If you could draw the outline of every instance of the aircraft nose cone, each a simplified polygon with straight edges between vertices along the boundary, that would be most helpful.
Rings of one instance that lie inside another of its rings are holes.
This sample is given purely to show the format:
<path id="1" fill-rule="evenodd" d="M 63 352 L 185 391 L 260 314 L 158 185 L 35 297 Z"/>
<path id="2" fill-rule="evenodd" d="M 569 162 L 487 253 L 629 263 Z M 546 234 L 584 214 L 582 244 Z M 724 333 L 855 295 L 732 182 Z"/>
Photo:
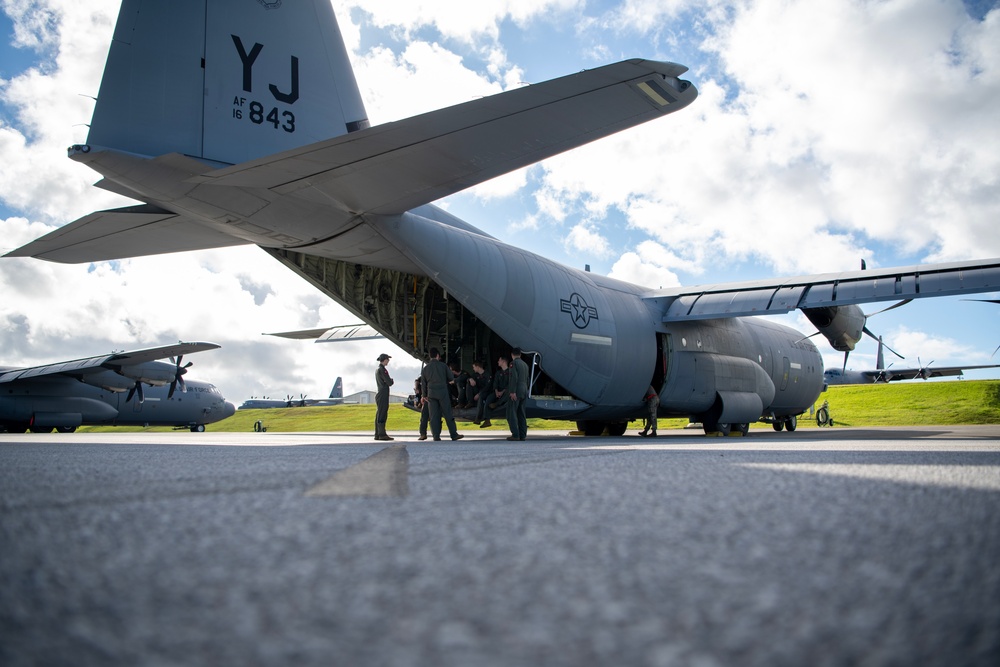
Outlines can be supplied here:
<path id="1" fill-rule="evenodd" d="M 236 409 L 233 403 L 227 402 L 223 403 L 222 411 L 223 415 L 223 418 L 227 418 L 231 416 L 235 413 Z"/>

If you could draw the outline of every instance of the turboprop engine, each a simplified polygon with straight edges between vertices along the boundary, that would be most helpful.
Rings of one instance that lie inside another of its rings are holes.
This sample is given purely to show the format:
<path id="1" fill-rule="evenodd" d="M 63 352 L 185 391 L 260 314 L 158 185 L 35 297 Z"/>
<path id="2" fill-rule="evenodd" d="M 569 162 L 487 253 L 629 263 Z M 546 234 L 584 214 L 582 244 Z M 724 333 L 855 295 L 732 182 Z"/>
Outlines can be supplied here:
<path id="1" fill-rule="evenodd" d="M 828 340 L 833 348 L 846 353 L 854 350 L 855 346 L 861 339 L 866 325 L 867 317 L 857 305 L 848 305 L 817 308 L 803 308 L 802 310 L 806 316 Z"/>
<path id="2" fill-rule="evenodd" d="M 184 369 L 178 369 L 175 365 L 162 362 L 147 362 L 141 364 L 129 366 L 122 366 L 115 369 L 117 373 L 133 380 L 151 385 L 162 386 L 175 380 L 179 370 L 183 373 Z"/>

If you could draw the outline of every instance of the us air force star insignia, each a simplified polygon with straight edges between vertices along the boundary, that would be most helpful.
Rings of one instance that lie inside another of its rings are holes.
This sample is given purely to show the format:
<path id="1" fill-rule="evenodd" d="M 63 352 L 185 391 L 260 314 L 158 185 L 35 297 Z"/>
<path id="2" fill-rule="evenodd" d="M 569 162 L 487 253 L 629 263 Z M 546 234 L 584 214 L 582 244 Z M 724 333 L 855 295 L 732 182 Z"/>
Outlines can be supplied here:
<path id="1" fill-rule="evenodd" d="M 599 319 L 597 309 L 589 306 L 583 298 L 578 293 L 573 293 L 569 300 L 560 299 L 560 306 L 561 312 L 570 313 L 574 324 L 579 328 L 586 328 L 589 324 L 591 319 Z"/>

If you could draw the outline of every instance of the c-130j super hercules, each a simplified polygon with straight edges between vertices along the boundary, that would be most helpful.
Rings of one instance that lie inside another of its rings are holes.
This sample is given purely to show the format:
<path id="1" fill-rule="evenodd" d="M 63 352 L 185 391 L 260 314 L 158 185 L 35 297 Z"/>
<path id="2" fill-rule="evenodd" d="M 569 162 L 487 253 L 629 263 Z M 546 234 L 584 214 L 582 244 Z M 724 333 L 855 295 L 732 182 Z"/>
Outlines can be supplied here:
<path id="1" fill-rule="evenodd" d="M 711 432 L 727 432 L 759 420 L 790 430 L 823 389 L 823 362 L 814 344 L 792 328 L 749 316 L 802 310 L 836 349 L 849 352 L 861 338 L 867 318 L 856 304 L 996 290 L 1000 285 L 1000 260 L 876 270 L 732 284 L 654 290 L 570 268 L 499 240 L 434 206 L 432 201 L 596 139 L 683 109 L 697 98 L 696 87 L 680 77 L 688 68 L 672 63 L 632 59 L 371 128 L 329 0 L 272 3 L 243 0 L 194 0 L 158 3 L 123 0 L 87 143 L 71 147 L 69 156 L 102 174 L 98 186 L 145 203 L 88 215 L 9 254 L 73 263 L 254 243 L 414 356 L 422 359 L 433 345 L 468 367 L 474 357 L 492 360 L 515 345 L 533 353 L 530 415 L 577 420 L 586 432 L 623 434 L 629 420 L 644 415 L 643 397 L 649 384 L 659 391 L 661 416 L 691 416 Z"/>

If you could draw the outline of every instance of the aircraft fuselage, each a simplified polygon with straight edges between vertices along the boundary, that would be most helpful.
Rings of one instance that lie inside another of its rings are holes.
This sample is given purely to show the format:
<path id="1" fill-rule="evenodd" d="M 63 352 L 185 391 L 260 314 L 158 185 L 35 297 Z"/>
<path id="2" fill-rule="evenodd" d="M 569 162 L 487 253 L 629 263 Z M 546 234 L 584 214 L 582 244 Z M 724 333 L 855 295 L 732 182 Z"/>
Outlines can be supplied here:
<path id="1" fill-rule="evenodd" d="M 204 425 L 222 420 L 235 412 L 234 406 L 226 401 L 215 386 L 206 382 L 186 381 L 186 391 L 177 390 L 168 399 L 169 385 L 145 387 L 142 403 L 136 395 L 127 401 L 128 394 L 123 391 L 113 391 L 81 382 L 71 377 L 59 376 L 44 376 L 4 384 L 0 389 L 0 426 L 12 431 L 22 431 L 28 428 L 34 431 L 69 430 L 82 425 L 105 425 L 172 426 L 203 430 Z"/>

